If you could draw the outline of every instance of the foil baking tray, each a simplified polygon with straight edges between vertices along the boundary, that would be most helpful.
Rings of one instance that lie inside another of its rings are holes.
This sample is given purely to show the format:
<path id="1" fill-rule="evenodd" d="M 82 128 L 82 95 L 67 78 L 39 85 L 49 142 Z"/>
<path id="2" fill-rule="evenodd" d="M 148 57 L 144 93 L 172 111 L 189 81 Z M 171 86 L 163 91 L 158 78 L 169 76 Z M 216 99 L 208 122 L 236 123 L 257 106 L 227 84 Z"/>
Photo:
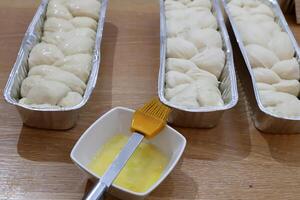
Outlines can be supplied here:
<path id="1" fill-rule="evenodd" d="M 166 42 L 167 38 L 166 33 L 166 20 L 165 15 L 164 0 L 160 0 L 160 66 L 158 84 L 158 94 L 161 101 L 162 102 L 172 108 L 172 111 L 170 116 L 168 122 L 176 126 L 196 128 L 211 128 L 217 125 L 224 111 L 228 110 L 232 108 L 237 104 L 238 100 L 237 84 L 236 80 L 233 57 L 232 49 L 229 37 L 218 0 L 212 0 L 212 9 L 213 13 L 216 17 L 218 25 L 219 30 L 223 40 L 223 49 L 226 55 L 226 62 L 220 78 L 220 84 L 219 88 L 222 94 L 222 97 L 224 101 L 224 106 L 211 107 L 203 107 L 195 109 L 189 109 L 185 108 L 175 105 L 171 104 L 165 97 L 164 93 L 165 85 L 165 77 L 166 69 L 165 65 L 166 59 L 166 50 L 167 46 Z"/>
<path id="2" fill-rule="evenodd" d="M 256 84 L 248 56 L 240 34 L 238 30 L 234 19 L 229 10 L 228 5 L 229 0 L 222 0 L 223 6 L 231 26 L 232 32 L 234 33 L 236 41 L 239 47 L 240 52 L 234 52 L 237 53 L 237 57 L 241 56 L 243 60 L 238 61 L 239 65 L 237 69 L 240 79 L 242 85 L 245 93 L 247 102 L 251 109 L 252 115 L 252 119 L 256 128 L 264 132 L 271 133 L 300 133 L 300 117 L 282 117 L 268 111 L 262 104 Z M 264 3 L 269 6 L 273 11 L 276 17 L 275 21 L 279 24 L 283 31 L 284 31 L 288 34 L 293 46 L 295 50 L 295 56 L 299 63 L 300 50 L 296 40 L 287 23 L 279 5 L 276 0 L 260 0 Z"/>
<path id="3" fill-rule="evenodd" d="M 86 104 L 91 95 L 93 90 L 95 87 L 97 80 L 99 68 L 101 58 L 100 49 L 105 18 L 108 0 L 101 0 L 101 6 L 100 10 L 97 30 L 92 62 L 92 67 L 85 92 L 83 96 L 83 100 L 76 106 L 63 108 L 40 108 L 22 104 L 18 102 L 20 98 L 20 89 L 22 81 L 26 78 L 29 70 L 28 63 L 27 61 L 31 50 L 40 40 L 41 38 L 43 26 L 46 16 L 47 7 L 49 0 L 42 0 L 42 1 L 37 10 L 33 19 L 28 28 L 22 41 L 20 49 L 18 53 L 16 61 L 9 76 L 4 92 L 5 100 L 9 103 L 15 105 L 20 114 L 24 124 L 32 127 L 48 129 L 63 129 L 61 130 L 72 128 L 76 123 L 78 119 L 79 110 Z"/>

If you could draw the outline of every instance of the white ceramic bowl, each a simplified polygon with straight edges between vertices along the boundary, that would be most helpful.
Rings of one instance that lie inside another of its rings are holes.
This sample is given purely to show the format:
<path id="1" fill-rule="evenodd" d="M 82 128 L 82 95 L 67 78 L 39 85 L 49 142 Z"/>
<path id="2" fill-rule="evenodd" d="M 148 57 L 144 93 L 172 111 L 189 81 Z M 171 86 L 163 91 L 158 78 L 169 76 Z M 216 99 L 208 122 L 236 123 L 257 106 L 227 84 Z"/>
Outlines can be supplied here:
<path id="1" fill-rule="evenodd" d="M 130 128 L 133 113 L 134 111 L 130 109 L 120 107 L 116 107 L 105 114 L 90 126 L 80 138 L 72 149 L 71 158 L 75 164 L 77 164 L 81 169 L 95 177 L 101 178 L 87 168 L 88 164 L 95 155 L 98 150 L 112 137 L 117 134 L 122 134 L 131 135 Z M 155 189 L 169 174 L 173 169 L 179 160 L 186 146 L 186 139 L 178 132 L 169 126 L 166 126 L 162 132 L 154 138 L 149 141 L 162 151 L 169 158 L 169 162 L 158 181 L 147 191 L 143 193 L 137 193 L 115 185 L 113 185 L 108 192 L 117 197 L 124 200 L 137 199 L 143 199 Z"/>

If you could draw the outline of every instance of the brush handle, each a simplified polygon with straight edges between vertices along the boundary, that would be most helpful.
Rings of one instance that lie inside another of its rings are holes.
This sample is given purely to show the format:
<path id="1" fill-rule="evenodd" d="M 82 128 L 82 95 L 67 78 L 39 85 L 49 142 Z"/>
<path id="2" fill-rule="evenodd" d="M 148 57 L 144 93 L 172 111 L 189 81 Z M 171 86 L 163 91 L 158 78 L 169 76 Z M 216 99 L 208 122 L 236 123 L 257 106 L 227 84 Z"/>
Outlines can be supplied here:
<path id="1" fill-rule="evenodd" d="M 106 185 L 101 181 L 100 180 L 88 195 L 85 199 L 86 200 L 101 200 L 103 198 L 104 194 L 107 189 Z"/>
<path id="2" fill-rule="evenodd" d="M 110 166 L 101 178 L 100 180 L 95 187 L 90 193 L 85 200 L 100 200 L 107 188 L 110 187 L 113 182 L 127 162 L 128 160 L 142 141 L 144 137 L 141 133 L 134 132 L 123 149 L 122 150 L 117 157 Z"/>

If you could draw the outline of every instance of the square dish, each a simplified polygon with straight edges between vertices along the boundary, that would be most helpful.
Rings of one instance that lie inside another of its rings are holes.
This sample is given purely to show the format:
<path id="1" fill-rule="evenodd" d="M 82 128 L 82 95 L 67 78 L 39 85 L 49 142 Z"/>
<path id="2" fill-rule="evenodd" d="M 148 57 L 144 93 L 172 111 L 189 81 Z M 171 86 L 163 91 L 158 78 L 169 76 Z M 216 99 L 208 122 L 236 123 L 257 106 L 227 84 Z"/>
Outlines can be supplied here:
<path id="1" fill-rule="evenodd" d="M 90 126 L 80 138 L 72 149 L 71 158 L 76 165 L 93 177 L 101 178 L 86 167 L 99 149 L 112 137 L 117 134 L 124 134 L 130 136 L 131 132 L 130 127 L 133 114 L 134 111 L 130 109 L 120 107 L 116 107 L 105 114 Z M 169 162 L 167 165 L 158 181 L 145 192 L 141 193 L 134 192 L 113 184 L 109 190 L 109 193 L 121 199 L 127 200 L 130 199 L 143 199 L 153 191 L 170 173 L 174 168 L 179 160 L 186 146 L 186 138 L 169 126 L 166 126 L 163 131 L 149 142 L 154 145 L 169 158 Z"/>

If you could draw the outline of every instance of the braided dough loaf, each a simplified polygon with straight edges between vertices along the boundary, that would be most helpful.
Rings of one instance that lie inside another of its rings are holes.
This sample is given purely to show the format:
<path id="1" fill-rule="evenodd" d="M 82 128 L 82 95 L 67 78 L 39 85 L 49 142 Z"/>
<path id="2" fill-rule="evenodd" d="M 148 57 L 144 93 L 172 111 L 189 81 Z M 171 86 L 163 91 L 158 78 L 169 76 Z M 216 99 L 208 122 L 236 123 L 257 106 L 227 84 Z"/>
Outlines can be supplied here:
<path id="1" fill-rule="evenodd" d="M 225 64 L 225 54 L 222 49 L 223 43 L 221 36 L 218 30 L 217 21 L 211 10 L 212 5 L 210 0 L 184 0 L 180 1 L 170 0 L 165 1 L 167 33 L 167 47 L 165 96 L 168 101 L 175 105 L 186 108 L 197 108 L 209 106 L 223 106 L 224 104 L 221 93 L 219 89 L 219 79 Z"/>
<path id="2" fill-rule="evenodd" d="M 34 46 L 30 53 L 28 60 L 29 69 L 28 77 L 23 80 L 21 87 L 21 96 L 20 103 L 29 105 L 40 108 L 54 108 L 75 106 L 80 103 L 86 88 L 86 84 L 91 70 L 92 59 L 92 55 L 95 43 L 97 24 L 99 17 L 101 3 L 97 0 L 50 0 L 48 4 L 41 43 Z"/>
<path id="3" fill-rule="evenodd" d="M 290 39 L 288 34 L 282 30 L 278 23 L 276 22 L 274 13 L 271 8 L 260 0 L 231 0 L 228 5 L 230 12 L 234 18 L 246 49 L 252 70 L 260 96 L 262 103 L 270 113 L 276 114 L 282 117 L 300 117 L 300 102 L 298 98 L 300 87 L 299 81 L 300 77 L 299 63 L 294 56 L 295 56 L 295 50 Z"/>

